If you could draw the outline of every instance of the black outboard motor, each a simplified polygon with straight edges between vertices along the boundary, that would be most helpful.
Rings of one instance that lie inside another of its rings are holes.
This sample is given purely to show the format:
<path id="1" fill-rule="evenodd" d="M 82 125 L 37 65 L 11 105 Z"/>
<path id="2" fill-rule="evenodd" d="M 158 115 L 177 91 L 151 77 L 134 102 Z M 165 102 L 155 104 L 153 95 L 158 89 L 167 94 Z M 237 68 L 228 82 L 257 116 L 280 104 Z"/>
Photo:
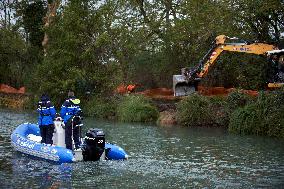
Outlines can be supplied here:
<path id="1" fill-rule="evenodd" d="M 99 160 L 101 156 L 104 152 L 105 148 L 105 135 L 103 131 L 103 130 L 95 128 L 94 129 L 90 129 L 88 130 L 84 139 L 84 143 L 82 147 L 82 153 L 84 162 L 85 161 L 95 161 Z"/>

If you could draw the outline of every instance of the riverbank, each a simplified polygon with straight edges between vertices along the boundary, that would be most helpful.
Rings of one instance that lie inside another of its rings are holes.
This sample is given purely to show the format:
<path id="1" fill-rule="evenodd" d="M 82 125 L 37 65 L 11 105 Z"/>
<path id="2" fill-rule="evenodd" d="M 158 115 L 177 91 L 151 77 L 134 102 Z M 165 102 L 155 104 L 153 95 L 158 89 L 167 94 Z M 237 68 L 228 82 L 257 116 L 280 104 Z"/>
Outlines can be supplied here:
<path id="1" fill-rule="evenodd" d="M 82 98 L 82 106 L 84 114 L 91 117 L 116 120 L 124 122 L 155 122 L 159 125 L 163 126 L 174 125 L 182 125 L 188 127 L 204 126 L 207 127 L 224 127 L 230 132 L 242 135 L 260 135 L 280 138 L 284 138 L 284 107 L 283 101 L 284 99 L 284 90 L 280 90 L 267 92 L 261 92 L 256 96 L 245 93 L 241 90 L 234 90 L 226 96 L 222 95 L 216 96 L 206 96 L 195 93 L 196 94 L 181 98 L 161 98 L 161 94 L 158 98 L 150 98 L 149 96 L 140 94 L 130 94 L 110 97 L 106 98 L 99 96 L 87 101 Z M 31 97 L 27 95 L 13 94 L 0 94 L 0 103 L 1 107 L 16 109 L 24 109 L 28 101 L 31 105 Z"/>
<path id="2" fill-rule="evenodd" d="M 18 109 L 25 109 L 27 104 L 31 97 L 30 95 L 18 93 L 8 93 L 0 92 L 0 106 L 1 108 Z"/>

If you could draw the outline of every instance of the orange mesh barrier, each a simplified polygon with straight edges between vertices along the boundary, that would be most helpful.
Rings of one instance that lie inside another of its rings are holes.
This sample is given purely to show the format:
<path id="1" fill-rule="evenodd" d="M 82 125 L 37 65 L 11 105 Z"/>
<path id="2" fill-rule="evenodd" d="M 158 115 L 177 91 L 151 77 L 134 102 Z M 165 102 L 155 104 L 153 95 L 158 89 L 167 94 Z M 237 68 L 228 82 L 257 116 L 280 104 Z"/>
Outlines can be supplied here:
<path id="1" fill-rule="evenodd" d="M 8 85 L 2 84 L 0 84 L 0 92 L 6 93 L 10 93 L 23 94 L 25 93 L 25 87 L 21 87 L 20 89 L 16 89 Z"/>

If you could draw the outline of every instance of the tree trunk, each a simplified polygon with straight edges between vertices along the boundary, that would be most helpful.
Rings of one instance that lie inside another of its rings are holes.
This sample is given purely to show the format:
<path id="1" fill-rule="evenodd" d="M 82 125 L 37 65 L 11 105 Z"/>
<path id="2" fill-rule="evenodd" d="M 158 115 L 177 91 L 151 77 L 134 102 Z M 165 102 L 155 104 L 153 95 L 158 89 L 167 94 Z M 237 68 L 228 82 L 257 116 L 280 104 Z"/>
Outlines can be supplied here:
<path id="1" fill-rule="evenodd" d="M 45 18 L 45 22 L 44 26 L 46 30 L 50 25 L 51 24 L 53 19 L 56 15 L 57 8 L 58 8 L 61 2 L 61 0 L 54 0 L 49 3 L 48 4 L 48 8 L 47 13 Z M 42 42 L 43 50 L 44 50 L 44 54 L 46 57 L 47 51 L 48 40 L 49 40 L 47 32 L 45 30 L 44 38 Z"/>

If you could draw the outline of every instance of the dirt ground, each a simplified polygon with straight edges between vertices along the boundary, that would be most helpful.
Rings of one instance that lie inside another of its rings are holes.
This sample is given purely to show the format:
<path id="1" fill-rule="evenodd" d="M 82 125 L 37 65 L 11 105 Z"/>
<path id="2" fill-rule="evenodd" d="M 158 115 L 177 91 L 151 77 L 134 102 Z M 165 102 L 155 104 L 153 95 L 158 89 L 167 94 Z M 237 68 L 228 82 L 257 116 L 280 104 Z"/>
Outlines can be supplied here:
<path id="1" fill-rule="evenodd" d="M 172 89 L 166 88 L 156 88 L 154 89 L 149 89 L 141 92 L 137 92 L 137 94 L 142 94 L 150 98 L 155 99 L 174 100 L 178 100 L 184 98 L 182 97 L 175 97 Z M 200 95 L 209 96 L 226 96 L 231 92 L 237 89 L 233 88 L 215 87 L 208 87 L 198 86 L 198 92 Z M 258 94 L 258 92 L 257 91 L 249 90 L 242 90 L 242 92 L 252 96 L 257 96 Z"/>
<path id="2" fill-rule="evenodd" d="M 173 90 L 166 88 L 156 88 L 154 89 L 150 89 L 140 92 L 135 93 L 138 94 L 143 94 L 143 95 L 153 99 L 157 99 L 174 100 L 178 98 L 174 96 Z"/>

